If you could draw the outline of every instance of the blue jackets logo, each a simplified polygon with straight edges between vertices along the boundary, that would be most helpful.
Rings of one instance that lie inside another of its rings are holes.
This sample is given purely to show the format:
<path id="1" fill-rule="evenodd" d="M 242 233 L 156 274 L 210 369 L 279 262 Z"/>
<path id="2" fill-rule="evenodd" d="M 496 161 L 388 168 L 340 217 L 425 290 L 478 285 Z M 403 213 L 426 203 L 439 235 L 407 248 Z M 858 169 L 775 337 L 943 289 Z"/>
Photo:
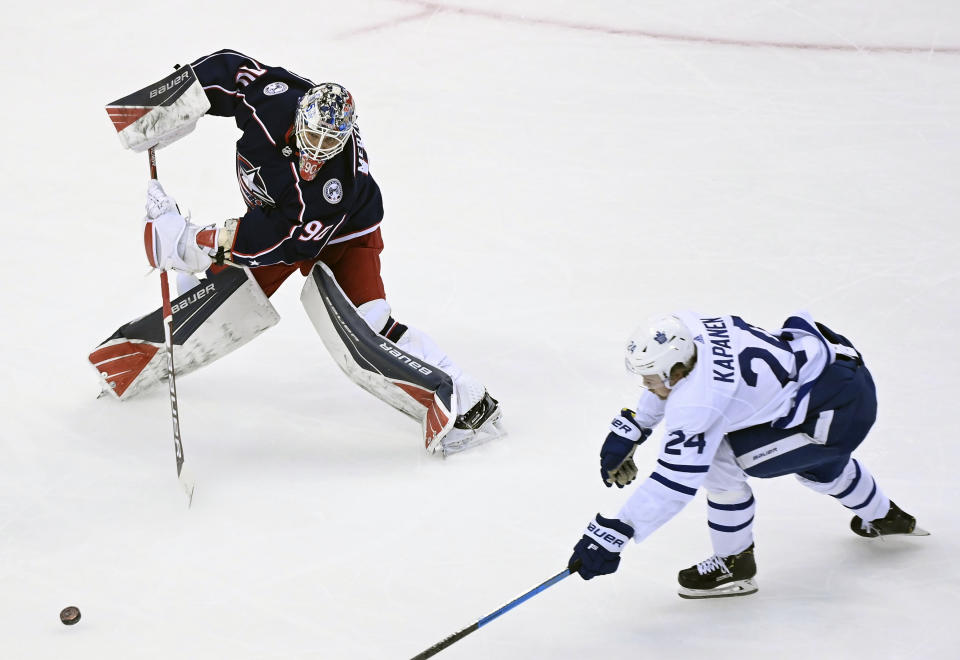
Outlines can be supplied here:
<path id="1" fill-rule="evenodd" d="M 269 194 L 259 166 L 254 166 L 238 152 L 237 157 L 237 177 L 242 194 L 249 208 L 266 206 L 275 208 L 276 202 Z"/>
<path id="2" fill-rule="evenodd" d="M 343 190 L 341 182 L 335 178 L 331 178 L 323 185 L 323 196 L 326 201 L 332 204 L 339 203 L 343 197 Z"/>
<path id="3" fill-rule="evenodd" d="M 269 96 L 281 94 L 289 89 L 288 84 L 281 82 L 274 82 L 269 84 L 264 87 L 264 94 Z"/>

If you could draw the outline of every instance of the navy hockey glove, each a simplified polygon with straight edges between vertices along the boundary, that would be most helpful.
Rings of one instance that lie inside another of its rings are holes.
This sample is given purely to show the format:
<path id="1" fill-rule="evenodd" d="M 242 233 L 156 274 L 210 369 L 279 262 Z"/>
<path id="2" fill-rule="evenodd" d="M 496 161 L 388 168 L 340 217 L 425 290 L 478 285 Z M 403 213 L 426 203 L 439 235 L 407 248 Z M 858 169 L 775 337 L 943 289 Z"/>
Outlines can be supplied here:
<path id="1" fill-rule="evenodd" d="M 599 575 L 613 574 L 620 564 L 620 553 L 634 533 L 633 528 L 622 520 L 605 518 L 598 513 L 595 520 L 591 521 L 579 542 L 575 545 L 573 553 L 568 563 L 568 567 L 571 572 L 577 572 L 585 580 L 589 580 Z"/>
<path id="2" fill-rule="evenodd" d="M 639 472 L 632 458 L 635 449 L 650 436 L 652 431 L 641 427 L 636 420 L 634 411 L 627 409 L 622 409 L 620 413 L 611 423 L 610 430 L 600 451 L 601 476 L 607 488 L 615 484 L 618 488 L 622 488 L 633 481 Z"/>

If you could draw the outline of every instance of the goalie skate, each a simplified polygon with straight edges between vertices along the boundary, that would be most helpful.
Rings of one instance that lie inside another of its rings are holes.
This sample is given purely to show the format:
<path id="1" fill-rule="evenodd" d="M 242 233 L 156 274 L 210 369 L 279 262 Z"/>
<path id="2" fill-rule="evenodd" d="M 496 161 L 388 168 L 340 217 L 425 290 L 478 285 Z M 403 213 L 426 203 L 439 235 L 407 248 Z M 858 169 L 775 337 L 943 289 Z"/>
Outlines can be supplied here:
<path id="1" fill-rule="evenodd" d="M 491 396 L 485 391 L 478 403 L 465 413 L 457 418 L 453 428 L 446 434 L 438 438 L 426 448 L 430 453 L 439 452 L 444 456 L 466 450 L 505 435 L 505 431 L 500 423 L 502 411 L 497 400 Z"/>

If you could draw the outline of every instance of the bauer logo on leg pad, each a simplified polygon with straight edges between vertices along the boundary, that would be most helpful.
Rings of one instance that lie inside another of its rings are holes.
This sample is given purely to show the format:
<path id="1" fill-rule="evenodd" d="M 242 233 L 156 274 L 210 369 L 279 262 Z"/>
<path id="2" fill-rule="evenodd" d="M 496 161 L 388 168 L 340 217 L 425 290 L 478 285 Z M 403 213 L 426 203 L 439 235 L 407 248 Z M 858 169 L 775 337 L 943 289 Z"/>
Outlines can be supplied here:
<path id="1" fill-rule="evenodd" d="M 336 356 L 346 350 L 355 364 L 364 370 L 394 380 L 408 381 L 418 386 L 434 392 L 447 402 L 453 389 L 453 383 L 449 375 L 432 365 L 426 365 L 418 358 L 407 353 L 376 332 L 365 322 L 340 288 L 332 274 L 324 264 L 320 263 L 315 266 L 301 295 L 302 301 L 329 350 Z M 312 296 L 314 292 L 318 294 L 320 309 L 314 304 Z M 335 336 L 329 335 L 329 330 L 334 330 Z"/>
<path id="2" fill-rule="evenodd" d="M 212 283 L 204 287 L 198 287 L 188 292 L 186 298 L 181 298 L 176 304 L 172 306 L 172 311 L 175 315 L 179 311 L 185 309 L 190 305 L 195 302 L 210 295 L 216 291 L 216 285 Z"/>
<path id="3" fill-rule="evenodd" d="M 456 418 L 457 400 L 452 378 L 444 371 L 404 351 L 370 327 L 341 289 L 329 268 L 321 262 L 314 267 L 301 292 L 301 301 L 325 346 L 338 365 L 351 380 L 383 401 L 421 422 L 426 449 L 435 451 L 441 438 L 452 429 Z"/>
<path id="4" fill-rule="evenodd" d="M 184 375 L 233 351 L 278 322 L 279 316 L 247 269 L 229 268 L 205 280 L 202 284 L 171 301 L 173 316 L 173 342 L 177 348 L 177 375 Z M 145 316 L 125 324 L 93 351 L 88 358 L 100 375 L 104 390 L 124 400 L 165 380 L 167 371 L 161 308 Z"/>
<path id="5" fill-rule="evenodd" d="M 381 342 L 379 348 L 389 354 L 395 357 L 401 362 L 406 364 L 411 368 L 419 372 L 424 375 L 430 375 L 433 371 L 414 360 L 408 355 L 398 350 L 393 344 L 386 342 Z"/>

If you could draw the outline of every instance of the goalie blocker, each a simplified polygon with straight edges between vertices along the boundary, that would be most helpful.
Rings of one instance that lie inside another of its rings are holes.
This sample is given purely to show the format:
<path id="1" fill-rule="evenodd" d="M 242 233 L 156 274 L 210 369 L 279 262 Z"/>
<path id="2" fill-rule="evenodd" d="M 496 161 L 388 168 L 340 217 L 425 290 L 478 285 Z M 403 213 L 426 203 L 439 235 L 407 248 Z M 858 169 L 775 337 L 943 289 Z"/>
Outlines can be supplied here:
<path id="1" fill-rule="evenodd" d="M 280 317 L 247 268 L 227 268 L 171 301 L 173 316 L 173 343 L 176 347 L 177 376 L 181 376 L 230 353 L 277 323 Z M 126 400 L 147 389 L 167 380 L 162 310 L 158 309 L 149 314 L 123 325 L 89 355 L 89 360 L 99 374 L 103 391 L 121 400 Z"/>
<path id="2" fill-rule="evenodd" d="M 151 148 L 159 149 L 179 139 L 193 130 L 198 120 L 210 109 L 211 105 L 191 66 L 187 65 L 178 69 L 159 81 L 109 104 L 106 109 L 124 147 L 137 152 L 146 151 Z"/>
<path id="3" fill-rule="evenodd" d="M 456 389 L 451 376 L 442 370 L 398 348 L 396 344 L 373 330 L 362 317 L 340 287 L 329 268 L 321 262 L 314 266 L 303 287 L 301 301 L 324 344 L 338 365 L 352 381 L 395 408 L 420 421 L 426 450 L 432 453 L 442 449 L 441 441 L 454 427 L 458 405 Z"/>

